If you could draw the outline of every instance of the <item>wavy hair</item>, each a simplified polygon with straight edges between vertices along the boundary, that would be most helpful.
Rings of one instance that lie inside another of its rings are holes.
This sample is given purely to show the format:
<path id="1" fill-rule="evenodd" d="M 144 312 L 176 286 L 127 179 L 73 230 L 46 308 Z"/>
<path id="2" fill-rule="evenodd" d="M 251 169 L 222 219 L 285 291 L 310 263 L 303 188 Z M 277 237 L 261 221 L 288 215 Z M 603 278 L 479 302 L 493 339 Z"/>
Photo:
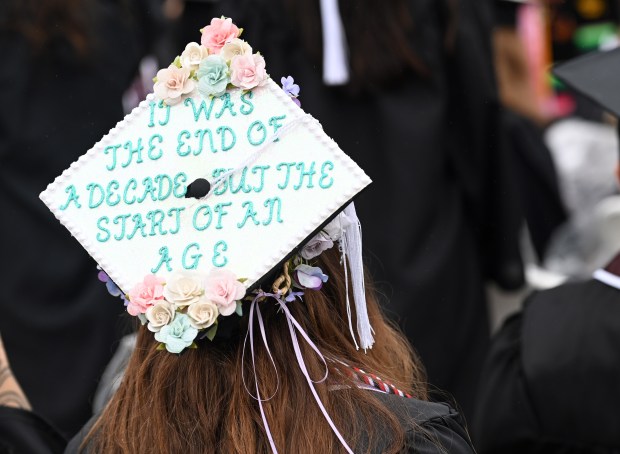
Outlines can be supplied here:
<path id="1" fill-rule="evenodd" d="M 86 438 L 82 447 L 91 452 L 122 453 L 171 453 L 233 452 L 245 454 L 268 453 L 270 449 L 257 402 L 246 389 L 254 391 L 256 378 L 262 396 L 273 396 L 263 404 L 276 447 L 285 452 L 345 452 L 325 420 L 297 363 L 285 316 L 270 299 L 260 303 L 268 341 L 274 358 L 277 375 L 264 348 L 258 348 L 255 357 L 255 370 L 249 357 L 243 358 L 243 335 L 204 341 L 198 347 L 176 355 L 158 349 L 152 333 L 140 326 L 136 347 L 120 387 Z M 306 291 L 302 301 L 288 303 L 289 310 L 327 358 L 336 359 L 389 379 L 396 386 L 420 399 L 427 399 L 424 372 L 403 335 L 385 319 L 373 291 L 367 290 L 368 309 L 377 342 L 367 353 L 356 350 L 348 330 L 344 274 L 337 248 L 333 248 L 317 258 L 317 264 L 331 277 L 320 291 Z M 329 414 L 351 447 L 359 451 L 362 438 L 370 453 L 381 442 L 389 441 L 389 452 L 398 452 L 404 445 L 403 425 L 379 400 L 376 393 L 359 388 L 336 361 L 328 361 L 329 378 L 315 387 Z M 307 344 L 299 342 L 310 376 L 319 379 L 324 371 L 322 362 Z M 239 321 L 239 333 L 245 333 L 249 323 L 247 314 Z"/>

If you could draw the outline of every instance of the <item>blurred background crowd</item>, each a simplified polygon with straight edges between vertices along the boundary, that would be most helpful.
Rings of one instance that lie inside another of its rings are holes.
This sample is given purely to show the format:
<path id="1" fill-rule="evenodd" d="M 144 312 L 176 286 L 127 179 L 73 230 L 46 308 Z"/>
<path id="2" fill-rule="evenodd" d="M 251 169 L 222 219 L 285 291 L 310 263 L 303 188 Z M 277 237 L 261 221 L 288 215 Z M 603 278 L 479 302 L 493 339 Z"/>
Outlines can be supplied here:
<path id="1" fill-rule="evenodd" d="M 0 332 L 15 375 L 36 411 L 70 437 L 89 419 L 100 378 L 131 326 L 97 277 L 96 264 L 38 199 L 38 194 L 150 92 L 156 70 L 169 64 L 213 17 L 228 16 L 246 30 L 243 37 L 266 57 L 268 73 L 277 81 L 290 74 L 300 86 L 302 107 L 322 122 L 325 130 L 370 175 L 375 184 L 355 201 L 364 231 L 365 257 L 388 314 L 402 327 L 425 365 L 428 380 L 438 399 L 453 398 L 466 416 L 482 452 L 496 452 L 484 437 L 495 428 L 486 415 L 495 415 L 487 381 L 492 336 L 532 292 L 588 279 L 620 250 L 620 202 L 616 174 L 618 151 L 616 120 L 588 98 L 569 89 L 551 75 L 553 65 L 587 53 L 612 50 L 619 45 L 620 2 L 613 0 L 339 0 L 344 36 L 343 42 L 331 42 L 323 27 L 326 18 L 318 0 L 3 0 L 0 5 L 0 250 Z M 331 46 L 344 46 L 348 65 L 343 78 L 331 79 L 327 54 Z M 582 394 L 592 383 L 574 383 Z M 620 291 L 611 296 L 620 304 Z"/>

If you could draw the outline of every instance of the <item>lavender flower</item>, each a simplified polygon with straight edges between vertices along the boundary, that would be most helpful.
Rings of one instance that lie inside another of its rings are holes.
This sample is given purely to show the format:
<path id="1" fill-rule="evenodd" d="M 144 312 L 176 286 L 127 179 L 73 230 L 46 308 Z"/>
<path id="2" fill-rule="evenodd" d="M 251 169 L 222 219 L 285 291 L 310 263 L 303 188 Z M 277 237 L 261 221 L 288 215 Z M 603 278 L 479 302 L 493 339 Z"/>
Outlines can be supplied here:
<path id="1" fill-rule="evenodd" d="M 300 89 L 299 85 L 295 84 L 292 76 L 288 76 L 286 77 L 282 77 L 281 80 L 282 88 L 285 92 L 287 94 L 292 98 L 293 102 L 299 106 L 301 106 L 301 102 L 297 99 L 300 93 Z"/>
<path id="2" fill-rule="evenodd" d="M 323 284 L 328 280 L 328 276 L 324 274 L 319 267 L 314 267 L 304 264 L 300 264 L 295 269 L 293 273 L 293 280 L 294 286 L 302 289 L 319 290 L 321 289 Z"/>
<path id="3" fill-rule="evenodd" d="M 98 278 L 101 282 L 105 283 L 107 291 L 109 292 L 109 294 L 115 297 L 121 297 L 123 296 L 122 292 L 118 286 L 113 282 L 109 276 L 105 271 L 101 270 L 98 274 Z"/>
<path id="4" fill-rule="evenodd" d="M 287 295 L 285 299 L 286 302 L 292 302 L 299 298 L 300 301 L 303 299 L 301 298 L 304 294 L 305 293 L 301 291 L 299 292 L 295 292 L 291 290 L 290 290 Z"/>

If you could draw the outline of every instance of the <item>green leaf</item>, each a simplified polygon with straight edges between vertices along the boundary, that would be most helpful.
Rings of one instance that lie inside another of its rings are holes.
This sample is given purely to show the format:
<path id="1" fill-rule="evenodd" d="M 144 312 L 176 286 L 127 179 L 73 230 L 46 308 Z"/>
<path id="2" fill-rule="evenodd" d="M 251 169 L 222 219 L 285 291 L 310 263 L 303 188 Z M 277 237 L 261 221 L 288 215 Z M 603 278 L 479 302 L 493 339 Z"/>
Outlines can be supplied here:
<path id="1" fill-rule="evenodd" d="M 242 303 L 241 301 L 237 301 L 236 310 L 237 315 L 241 316 L 239 317 L 243 316 Z"/>
<path id="2" fill-rule="evenodd" d="M 244 283 L 249 279 L 247 278 L 240 278 L 239 277 L 238 282 L 243 283 Z"/>
<path id="3" fill-rule="evenodd" d="M 153 77 L 153 79 L 152 79 L 154 83 L 157 83 L 158 79 L 157 77 Z"/>
<path id="4" fill-rule="evenodd" d="M 191 342 L 193 343 L 187 348 L 193 349 L 197 349 L 198 347 L 196 343 L 195 342 Z"/>
<path id="5" fill-rule="evenodd" d="M 243 28 L 239 28 L 239 31 L 238 38 L 241 37 L 242 34 L 244 30 Z"/>
<path id="6" fill-rule="evenodd" d="M 157 347 L 156 350 L 165 350 L 165 345 L 164 343 L 160 343 Z"/>
<path id="7" fill-rule="evenodd" d="M 180 56 L 177 56 L 173 62 L 173 66 L 174 65 L 179 68 L 183 67 L 182 66 L 181 63 Z"/>
<path id="8" fill-rule="evenodd" d="M 210 340 L 213 341 L 214 338 L 216 334 L 218 326 L 219 325 L 215 324 L 208 329 L 206 333 L 206 337 Z"/>

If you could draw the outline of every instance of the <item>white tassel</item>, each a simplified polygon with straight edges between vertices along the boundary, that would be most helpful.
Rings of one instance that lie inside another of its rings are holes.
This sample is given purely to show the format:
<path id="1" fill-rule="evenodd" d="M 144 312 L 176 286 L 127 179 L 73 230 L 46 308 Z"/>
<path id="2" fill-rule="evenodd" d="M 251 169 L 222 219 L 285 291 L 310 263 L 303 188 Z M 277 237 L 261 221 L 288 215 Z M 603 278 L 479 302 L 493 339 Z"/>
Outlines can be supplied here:
<path id="1" fill-rule="evenodd" d="M 373 331 L 368 316 L 365 292 L 364 272 L 362 254 L 362 245 L 361 226 L 355 210 L 354 204 L 350 203 L 344 210 L 344 214 L 351 220 L 351 224 L 345 229 L 344 234 L 341 239 L 341 246 L 343 253 L 343 257 L 347 255 L 353 289 L 353 294 L 357 317 L 357 329 L 359 337 L 359 347 L 365 350 L 372 348 L 374 342 Z M 348 279 L 346 279 L 346 262 L 344 262 L 345 270 L 345 277 L 347 284 L 347 306 L 349 313 L 349 322 L 351 326 L 350 310 L 348 299 Z M 354 335 L 353 337 L 357 348 L 357 343 Z"/>
<path id="2" fill-rule="evenodd" d="M 342 255 L 341 258 L 341 264 L 343 265 L 345 281 L 345 293 L 348 322 L 350 333 L 355 345 L 356 349 L 359 350 L 359 346 L 354 332 L 352 321 L 352 313 L 350 304 L 349 293 L 349 281 L 348 276 L 347 257 L 347 253 L 345 230 L 341 222 L 340 225 L 340 250 Z"/>

